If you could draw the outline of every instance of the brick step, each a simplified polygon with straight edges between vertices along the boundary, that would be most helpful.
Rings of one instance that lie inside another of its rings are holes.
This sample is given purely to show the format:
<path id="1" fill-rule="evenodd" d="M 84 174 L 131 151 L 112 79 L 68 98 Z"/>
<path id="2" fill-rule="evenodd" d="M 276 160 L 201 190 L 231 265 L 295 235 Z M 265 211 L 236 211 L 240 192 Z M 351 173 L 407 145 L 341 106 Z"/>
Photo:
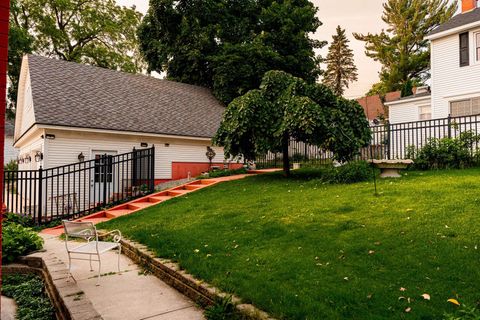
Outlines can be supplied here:
<path id="1" fill-rule="evenodd" d="M 130 203 L 128 206 L 129 209 L 142 209 L 148 207 L 149 207 L 155 204 L 156 203 L 143 201 L 142 202 L 138 202 Z"/>
<path id="2" fill-rule="evenodd" d="M 172 196 L 170 196 L 164 195 L 166 196 L 152 196 L 148 198 L 155 201 L 157 201 L 157 203 L 162 202 L 168 200 L 172 198 Z"/>
<path id="3" fill-rule="evenodd" d="M 124 208 L 122 209 L 107 210 L 105 214 L 107 218 L 114 218 L 132 213 L 135 210 L 131 209 Z"/>

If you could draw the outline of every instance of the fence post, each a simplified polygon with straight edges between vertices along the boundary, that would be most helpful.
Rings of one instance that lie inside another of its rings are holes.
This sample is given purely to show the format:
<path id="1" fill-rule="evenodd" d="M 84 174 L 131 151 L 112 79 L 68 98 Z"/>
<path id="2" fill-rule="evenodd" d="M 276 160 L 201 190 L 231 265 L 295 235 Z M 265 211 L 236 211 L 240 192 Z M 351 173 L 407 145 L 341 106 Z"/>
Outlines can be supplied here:
<path id="1" fill-rule="evenodd" d="M 150 191 L 153 192 L 155 187 L 155 151 L 155 147 L 153 144 L 151 150 L 151 155 L 150 159 L 151 163 L 150 168 L 151 172 L 150 173 Z"/>
<path id="2" fill-rule="evenodd" d="M 41 224 L 42 213 L 43 209 L 43 169 L 41 165 L 38 171 L 38 181 L 39 185 L 38 190 L 38 213 L 37 211 L 38 217 L 38 224 Z"/>
<path id="3" fill-rule="evenodd" d="M 390 136 L 391 130 L 391 125 L 389 121 L 390 120 L 386 120 L 387 132 L 387 139 L 386 143 L 387 147 L 387 159 L 390 160 L 391 154 L 391 140 Z"/>
<path id="4" fill-rule="evenodd" d="M 448 127 L 448 138 L 451 138 L 451 114 L 449 114 L 447 119 Z"/>
<path id="5" fill-rule="evenodd" d="M 132 187 L 135 186 L 136 186 L 137 170 L 137 153 L 135 148 L 134 146 L 132 153 L 132 172 L 131 170 L 132 178 L 131 176 L 132 183 Z"/>
<path id="6" fill-rule="evenodd" d="M 105 153 L 103 157 L 103 177 L 101 177 L 103 180 L 103 206 L 106 206 L 107 204 L 107 154 Z"/>

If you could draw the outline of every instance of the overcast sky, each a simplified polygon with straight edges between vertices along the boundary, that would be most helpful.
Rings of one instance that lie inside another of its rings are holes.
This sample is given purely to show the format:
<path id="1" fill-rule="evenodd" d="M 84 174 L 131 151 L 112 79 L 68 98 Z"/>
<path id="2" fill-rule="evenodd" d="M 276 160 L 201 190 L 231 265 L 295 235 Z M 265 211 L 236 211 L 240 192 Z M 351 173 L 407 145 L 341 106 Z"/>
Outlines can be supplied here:
<path id="1" fill-rule="evenodd" d="M 353 32 L 364 33 L 376 33 L 381 31 L 385 26 L 381 18 L 383 9 L 382 4 L 385 0 L 312 0 L 315 5 L 319 8 L 318 15 L 323 24 L 317 31 L 313 37 L 322 40 L 326 40 L 330 43 L 336 28 L 339 25 L 346 29 L 347 34 L 351 42 L 350 45 L 354 51 L 356 64 L 359 71 L 358 81 L 350 85 L 350 87 L 346 92 L 347 98 L 353 98 L 361 96 L 369 90 L 372 84 L 378 81 L 378 72 L 381 66 L 373 60 L 367 57 L 364 52 L 364 43 L 354 39 L 352 34 Z M 145 14 L 148 8 L 148 0 L 116 0 L 119 4 L 128 6 L 135 5 L 139 11 Z M 318 53 L 326 56 L 327 46 Z"/>

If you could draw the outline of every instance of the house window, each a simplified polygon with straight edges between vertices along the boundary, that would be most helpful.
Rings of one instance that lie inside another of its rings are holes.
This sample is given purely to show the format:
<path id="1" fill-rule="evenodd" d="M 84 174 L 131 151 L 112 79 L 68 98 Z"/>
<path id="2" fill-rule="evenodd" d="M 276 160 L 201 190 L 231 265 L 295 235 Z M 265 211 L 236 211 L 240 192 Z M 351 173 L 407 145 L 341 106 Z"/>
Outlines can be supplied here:
<path id="1" fill-rule="evenodd" d="M 419 109 L 419 120 L 430 120 L 431 118 L 431 106 L 420 106 Z"/>
<path id="2" fill-rule="evenodd" d="M 479 62 L 480 62 L 480 32 L 479 32 L 475 34 L 475 51 L 476 61 Z"/>
<path id="3" fill-rule="evenodd" d="M 460 67 L 467 66 L 469 65 L 469 41 L 468 36 L 469 36 L 468 32 L 459 35 L 460 41 Z"/>
<path id="4" fill-rule="evenodd" d="M 464 116 L 475 115 L 480 114 L 480 97 L 475 97 L 477 98 L 474 98 L 462 100 L 451 102 L 450 107 L 450 113 L 452 117 Z"/>

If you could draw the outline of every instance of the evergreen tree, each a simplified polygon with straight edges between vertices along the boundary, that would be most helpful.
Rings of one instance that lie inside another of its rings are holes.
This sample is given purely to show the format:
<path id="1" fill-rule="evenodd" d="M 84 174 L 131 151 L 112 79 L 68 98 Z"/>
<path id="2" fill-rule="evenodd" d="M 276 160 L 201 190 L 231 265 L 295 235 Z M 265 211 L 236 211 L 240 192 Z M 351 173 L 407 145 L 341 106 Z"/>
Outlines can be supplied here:
<path id="1" fill-rule="evenodd" d="M 438 26 L 451 18 L 457 9 L 456 1 L 452 5 L 450 0 L 389 0 L 383 4 L 384 10 L 382 19 L 389 27 L 378 34 L 354 34 L 355 38 L 365 42 L 366 54 L 383 65 L 380 74 L 380 82 L 372 87 L 371 94 L 384 94 L 391 91 L 402 90 L 409 81 L 414 85 L 422 85 L 429 76 L 429 67 L 430 59 L 429 42 L 424 37 Z"/>
<path id="2" fill-rule="evenodd" d="M 337 33 L 332 37 L 333 41 L 329 49 L 326 60 L 327 68 L 324 75 L 323 83 L 329 87 L 336 94 L 340 96 L 343 95 L 345 88 L 348 88 L 350 82 L 357 81 L 358 76 L 357 72 L 357 68 L 354 63 L 353 52 L 348 46 L 349 41 L 346 36 L 345 30 L 338 26 L 336 28 Z"/>

